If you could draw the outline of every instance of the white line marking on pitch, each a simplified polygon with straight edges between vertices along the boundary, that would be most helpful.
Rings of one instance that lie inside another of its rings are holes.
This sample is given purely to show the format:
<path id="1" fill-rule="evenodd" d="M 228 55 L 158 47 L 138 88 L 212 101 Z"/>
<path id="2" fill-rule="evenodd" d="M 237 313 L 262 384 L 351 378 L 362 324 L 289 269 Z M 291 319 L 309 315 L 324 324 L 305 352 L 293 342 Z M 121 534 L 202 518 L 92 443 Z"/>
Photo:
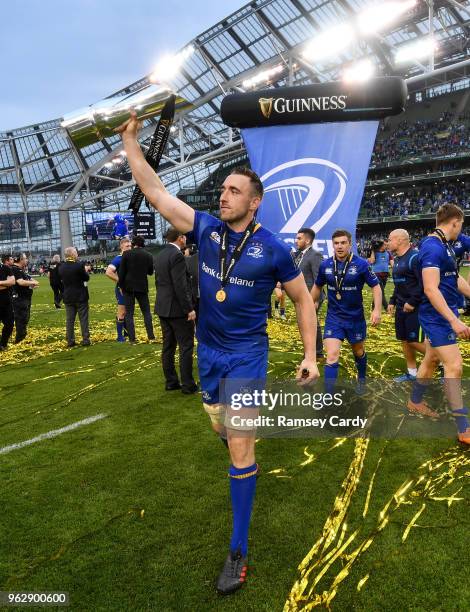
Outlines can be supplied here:
<path id="1" fill-rule="evenodd" d="M 49 431 L 34 438 L 25 441 L 0 448 L 0 455 L 5 454 L 10 452 L 30 445 L 43 440 L 53 438 L 82 426 L 90 424 L 107 417 L 107 414 L 99 414 L 88 418 L 87 418 L 56 430 Z"/>

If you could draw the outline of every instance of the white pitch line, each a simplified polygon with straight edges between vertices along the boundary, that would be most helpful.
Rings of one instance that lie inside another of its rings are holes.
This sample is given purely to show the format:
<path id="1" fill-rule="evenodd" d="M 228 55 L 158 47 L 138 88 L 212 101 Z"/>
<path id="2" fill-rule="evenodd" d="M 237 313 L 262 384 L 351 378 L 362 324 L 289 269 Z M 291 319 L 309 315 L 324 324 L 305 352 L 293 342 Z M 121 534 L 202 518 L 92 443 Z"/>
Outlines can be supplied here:
<path id="1" fill-rule="evenodd" d="M 87 418 L 56 430 L 49 431 L 34 438 L 25 441 L 0 448 L 0 455 L 5 454 L 10 452 L 30 445 L 43 440 L 53 438 L 82 426 L 87 425 L 107 417 L 107 414 L 99 414 Z"/>

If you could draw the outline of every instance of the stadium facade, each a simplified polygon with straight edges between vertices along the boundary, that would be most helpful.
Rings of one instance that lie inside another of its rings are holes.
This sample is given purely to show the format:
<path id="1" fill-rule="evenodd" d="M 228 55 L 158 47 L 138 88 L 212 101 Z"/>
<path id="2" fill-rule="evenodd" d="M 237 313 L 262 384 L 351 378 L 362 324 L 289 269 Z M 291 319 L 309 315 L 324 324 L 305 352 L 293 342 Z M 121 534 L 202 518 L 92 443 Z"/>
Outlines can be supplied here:
<path id="1" fill-rule="evenodd" d="M 225 93 L 286 85 L 299 85 L 339 80 L 347 69 L 366 61 L 378 75 L 403 75 L 410 89 L 407 113 L 382 123 L 371 164 L 358 229 L 364 248 L 370 236 L 398 225 L 419 229 L 430 226 L 436 202 L 454 195 L 458 202 L 467 203 L 470 111 L 466 110 L 470 96 L 470 59 L 469 55 L 470 3 L 456 0 L 400 3 L 407 9 L 378 30 L 362 28 L 360 18 L 371 3 L 359 0 L 255 0 L 191 40 L 179 53 L 184 59 L 179 70 L 164 80 L 193 105 L 178 115 L 160 171 L 169 190 L 199 209 L 212 210 L 216 207 L 218 182 L 231 167 L 247 159 L 239 132 L 223 125 L 218 112 Z M 0 251 L 26 250 L 33 256 L 50 255 L 71 243 L 85 250 L 85 215 L 87 211 L 126 211 L 134 185 L 117 135 L 78 150 L 57 119 L 0 133 Z M 338 48 L 322 59 L 309 60 L 305 50 L 323 32 L 329 32 L 347 25 L 352 39 L 346 42 L 344 35 L 333 41 Z M 425 57 L 398 64 L 397 57 L 414 43 L 432 39 L 436 43 Z M 109 96 L 128 95 L 150 85 L 154 76 L 148 75 Z M 157 119 L 147 119 L 140 139 L 147 146 Z M 157 240 L 161 240 L 166 222 L 157 216 Z"/>

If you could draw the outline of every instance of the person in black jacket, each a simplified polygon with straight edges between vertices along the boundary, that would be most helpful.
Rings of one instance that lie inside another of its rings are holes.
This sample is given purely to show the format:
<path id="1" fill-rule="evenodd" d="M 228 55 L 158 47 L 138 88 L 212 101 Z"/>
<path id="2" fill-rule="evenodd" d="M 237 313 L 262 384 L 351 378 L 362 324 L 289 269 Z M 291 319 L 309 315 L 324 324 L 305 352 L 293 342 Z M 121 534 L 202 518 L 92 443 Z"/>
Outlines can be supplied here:
<path id="1" fill-rule="evenodd" d="M 142 313 L 147 334 L 149 340 L 155 340 L 148 294 L 148 283 L 147 276 L 152 275 L 154 271 L 153 259 L 151 254 L 144 249 L 145 243 L 144 239 L 140 236 L 135 236 L 132 241 L 132 249 L 123 253 L 118 273 L 119 285 L 123 293 L 126 310 L 125 319 L 126 327 L 130 342 L 136 342 L 134 319 L 135 301 L 137 300 Z"/>
<path id="2" fill-rule="evenodd" d="M 159 316 L 163 337 L 162 364 L 166 383 L 165 390 L 172 390 L 181 389 L 183 393 L 188 394 L 196 392 L 198 388 L 194 380 L 193 375 L 194 322 L 196 315 L 191 296 L 191 281 L 182 250 L 186 243 L 186 237 L 174 228 L 170 228 L 165 235 L 168 244 L 158 255 L 155 261 L 155 277 L 157 292 L 155 307 L 155 313 Z M 177 344 L 179 348 L 181 385 L 179 381 L 175 366 L 175 353 Z"/>
<path id="3" fill-rule="evenodd" d="M 0 266 L 0 321 L 3 325 L 2 332 L 0 339 L 0 351 L 5 350 L 14 327 L 14 316 L 11 297 L 11 288 L 15 283 L 15 278 L 10 268 L 7 264 L 13 259 L 8 255 L 2 255 Z"/>
<path id="4" fill-rule="evenodd" d="M 60 255 L 55 254 L 52 259 L 48 271 L 48 276 L 50 285 L 54 295 L 54 304 L 57 309 L 61 309 L 61 303 L 63 300 L 63 291 L 64 289 L 62 281 L 59 275 L 58 269 L 60 264 Z"/>
<path id="5" fill-rule="evenodd" d="M 27 334 L 27 327 L 30 317 L 33 289 L 39 286 L 39 283 L 26 272 L 28 261 L 25 253 L 19 253 L 14 257 L 14 261 L 11 270 L 15 278 L 16 283 L 12 290 L 12 303 L 14 314 L 16 333 L 15 344 L 17 344 L 25 339 Z"/>
<path id="6" fill-rule="evenodd" d="M 82 337 L 82 346 L 88 346 L 92 343 L 90 342 L 89 323 L 89 296 L 87 284 L 89 280 L 89 276 L 90 266 L 86 266 L 83 262 L 79 262 L 77 250 L 73 247 L 69 247 L 65 249 L 65 261 L 59 267 L 59 274 L 64 286 L 64 293 L 63 297 L 66 313 L 66 335 L 68 348 L 76 345 L 75 339 L 74 326 L 77 313 L 79 318 Z"/>
<path id="7" fill-rule="evenodd" d="M 199 306 L 199 277 L 198 258 L 198 254 L 196 245 L 186 245 L 184 252 L 186 260 L 186 265 L 190 276 L 191 296 L 196 314 L 196 321 L 197 323 L 197 318 Z"/>

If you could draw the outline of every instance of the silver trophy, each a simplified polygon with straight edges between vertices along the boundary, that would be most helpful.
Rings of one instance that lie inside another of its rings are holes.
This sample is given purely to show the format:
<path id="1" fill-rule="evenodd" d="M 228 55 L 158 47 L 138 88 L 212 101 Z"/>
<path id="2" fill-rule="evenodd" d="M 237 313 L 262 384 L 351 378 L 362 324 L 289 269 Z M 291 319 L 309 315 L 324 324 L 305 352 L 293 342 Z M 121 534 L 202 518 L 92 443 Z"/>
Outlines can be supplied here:
<path id="1" fill-rule="evenodd" d="M 61 126 L 66 129 L 72 141 L 78 149 L 98 142 L 104 138 L 115 135 L 114 129 L 130 118 L 130 110 L 135 111 L 141 120 L 159 115 L 166 101 L 172 92 L 166 87 L 154 85 L 150 85 L 140 90 L 129 94 L 107 98 L 97 103 L 68 114 L 63 119 Z M 180 96 L 176 96 L 176 111 L 192 108 L 192 104 Z"/>

